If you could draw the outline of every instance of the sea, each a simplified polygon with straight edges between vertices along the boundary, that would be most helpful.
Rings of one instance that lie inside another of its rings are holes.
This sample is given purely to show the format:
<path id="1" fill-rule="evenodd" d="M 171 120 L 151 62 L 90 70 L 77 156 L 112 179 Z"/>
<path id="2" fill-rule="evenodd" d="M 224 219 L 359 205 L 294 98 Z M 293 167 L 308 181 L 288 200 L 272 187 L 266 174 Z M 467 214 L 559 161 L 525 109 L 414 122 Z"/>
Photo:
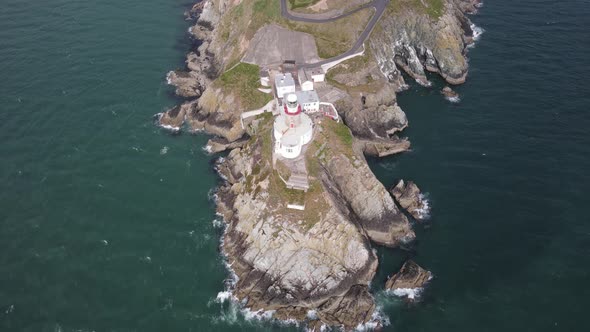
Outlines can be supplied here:
<path id="1" fill-rule="evenodd" d="M 223 226 L 216 216 L 212 194 L 221 181 L 212 168 L 216 157 L 202 151 L 208 136 L 183 133 L 177 136 L 154 125 L 152 116 L 180 102 L 164 79 L 167 71 L 184 66 L 184 57 L 193 45 L 187 34 L 188 23 L 182 14 L 192 4 L 186 0 L 43 0 L 3 0 L 0 12 L 0 331 L 300 331 L 304 328 L 288 322 L 274 322 L 244 310 L 227 299 L 226 289 L 231 278 L 219 249 Z M 410 88 L 397 97 L 411 124 L 404 134 L 412 141 L 412 151 L 397 156 L 369 160 L 371 168 L 387 187 L 402 179 L 417 182 L 432 209 L 427 223 L 415 225 L 419 241 L 409 250 L 377 248 L 380 267 L 371 287 L 387 331 L 590 331 L 590 226 L 588 189 L 590 185 L 590 90 L 587 80 L 590 76 L 590 0 L 489 0 L 472 20 L 482 35 L 468 52 L 470 69 L 466 84 L 456 87 L 461 101 L 452 103 L 439 94 L 444 82 L 432 75 L 433 87 L 425 88 L 409 80 Z M 385 280 L 409 257 L 435 275 L 413 304 L 382 290 Z"/>

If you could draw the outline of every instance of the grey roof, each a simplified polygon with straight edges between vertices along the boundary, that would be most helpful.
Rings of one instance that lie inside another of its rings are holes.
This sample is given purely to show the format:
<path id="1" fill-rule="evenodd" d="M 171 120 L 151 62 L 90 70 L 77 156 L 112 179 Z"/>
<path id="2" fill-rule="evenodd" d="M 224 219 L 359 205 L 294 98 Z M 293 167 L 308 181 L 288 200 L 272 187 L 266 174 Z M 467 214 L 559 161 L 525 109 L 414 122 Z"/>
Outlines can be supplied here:
<path id="1" fill-rule="evenodd" d="M 295 82 L 290 72 L 282 75 L 276 75 L 275 80 L 275 84 L 278 89 L 278 87 L 295 86 Z"/>
<path id="2" fill-rule="evenodd" d="M 268 78 L 269 76 L 269 71 L 266 69 L 261 69 L 260 72 L 260 77 L 263 78 Z"/>
<path id="3" fill-rule="evenodd" d="M 316 91 L 312 90 L 310 91 L 298 91 L 294 93 L 297 95 L 298 102 L 301 104 L 305 104 L 315 102 L 319 102 L 319 97 Z"/>

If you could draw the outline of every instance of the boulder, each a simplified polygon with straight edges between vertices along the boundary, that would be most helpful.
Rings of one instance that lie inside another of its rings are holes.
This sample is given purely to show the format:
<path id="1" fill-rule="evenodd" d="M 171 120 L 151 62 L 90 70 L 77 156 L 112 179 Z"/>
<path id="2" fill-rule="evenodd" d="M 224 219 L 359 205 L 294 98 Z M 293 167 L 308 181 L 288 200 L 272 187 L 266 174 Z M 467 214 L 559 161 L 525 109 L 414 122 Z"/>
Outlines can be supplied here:
<path id="1" fill-rule="evenodd" d="M 410 214 L 418 221 L 422 221 L 428 217 L 429 207 L 416 184 L 411 181 L 405 183 L 404 180 L 400 180 L 396 186 L 391 189 L 391 192 L 398 204 Z"/>
<path id="2" fill-rule="evenodd" d="M 445 86 L 441 91 L 442 94 L 449 100 L 454 102 L 459 101 L 459 97 L 458 93 L 453 90 L 448 86 Z"/>
<path id="3" fill-rule="evenodd" d="M 385 289 L 393 291 L 397 295 L 402 295 L 412 299 L 416 292 L 409 291 L 424 288 L 428 282 L 432 279 L 432 273 L 424 269 L 412 260 L 408 260 L 403 265 L 399 272 L 388 278 L 385 285 Z"/>

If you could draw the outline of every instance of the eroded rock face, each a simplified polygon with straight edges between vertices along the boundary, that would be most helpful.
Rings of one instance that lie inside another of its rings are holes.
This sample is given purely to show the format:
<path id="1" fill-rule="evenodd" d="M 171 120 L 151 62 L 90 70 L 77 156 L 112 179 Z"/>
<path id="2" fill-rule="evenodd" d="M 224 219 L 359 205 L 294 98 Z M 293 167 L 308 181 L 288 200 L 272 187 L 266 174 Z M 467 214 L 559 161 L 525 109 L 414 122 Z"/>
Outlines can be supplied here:
<path id="1" fill-rule="evenodd" d="M 218 212 L 223 215 L 227 225 L 222 248 L 232 269 L 240 277 L 233 292 L 240 301 L 246 300 L 245 305 L 252 310 L 276 310 L 276 318 L 304 320 L 309 310 L 314 310 L 319 320 L 325 324 L 341 326 L 349 330 L 370 319 L 375 308 L 374 300 L 368 292 L 368 284 L 375 274 L 377 263 L 377 258 L 370 247 L 368 240 L 342 208 L 345 203 L 338 201 L 339 197 L 326 193 L 330 208 L 312 226 L 282 207 L 273 206 L 272 197 L 268 192 L 270 185 L 270 166 L 260 150 L 259 142 L 254 139 L 240 149 L 234 149 L 217 168 L 228 183 L 219 190 Z"/>
<path id="2" fill-rule="evenodd" d="M 429 212 L 429 208 L 420 191 L 416 184 L 412 181 L 404 182 L 404 180 L 400 180 L 396 186 L 391 189 L 391 192 L 400 206 L 413 216 L 416 220 L 421 221 L 428 217 Z"/>
<path id="3" fill-rule="evenodd" d="M 415 234 L 404 214 L 399 211 L 390 195 L 385 188 L 376 178 L 364 160 L 354 163 L 344 156 L 339 156 L 331 159 L 326 166 L 331 178 L 350 207 L 371 240 L 382 245 L 394 247 L 415 240 Z"/>
<path id="4" fill-rule="evenodd" d="M 398 273 L 395 274 L 388 279 L 385 285 L 385 289 L 393 291 L 397 290 L 416 289 L 425 287 L 428 282 L 432 279 L 432 273 L 424 269 L 417 264 L 411 260 L 407 260 L 404 264 Z"/>
<path id="5" fill-rule="evenodd" d="M 371 37 L 370 44 L 383 74 L 393 80 L 399 75 L 398 67 L 401 68 L 422 85 L 431 85 L 426 76 L 425 71 L 439 73 L 449 84 L 462 84 L 467 76 L 468 66 L 465 54 L 466 36 L 471 35 L 469 19 L 465 16 L 465 12 L 471 12 L 475 2 L 470 0 L 447 0 L 445 4 L 444 12 L 439 18 L 434 18 L 425 13 L 402 6 L 401 9 L 388 11 L 381 20 L 380 24 L 382 29 Z"/>
<path id="6" fill-rule="evenodd" d="M 373 139 L 378 138 L 385 139 L 389 138 L 396 133 L 401 131 L 408 126 L 408 121 L 406 115 L 397 104 L 390 106 L 383 105 L 357 110 L 351 110 L 345 113 L 345 122 L 356 137 L 368 139 Z"/>

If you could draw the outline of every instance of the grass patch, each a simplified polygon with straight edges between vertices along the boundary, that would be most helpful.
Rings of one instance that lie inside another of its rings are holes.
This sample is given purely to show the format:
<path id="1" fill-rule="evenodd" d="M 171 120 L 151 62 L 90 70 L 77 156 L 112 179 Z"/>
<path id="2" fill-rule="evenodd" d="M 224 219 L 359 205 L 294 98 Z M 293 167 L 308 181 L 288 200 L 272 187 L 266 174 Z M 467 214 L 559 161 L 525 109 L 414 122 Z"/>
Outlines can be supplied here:
<path id="1" fill-rule="evenodd" d="M 373 13 L 372 9 L 365 9 L 354 14 L 333 22 L 325 23 L 310 23 L 289 21 L 282 25 L 292 30 L 311 34 L 315 39 L 318 50 L 318 55 L 322 58 L 330 58 L 341 54 L 349 50 L 356 41 L 365 28 Z"/>
<path id="2" fill-rule="evenodd" d="M 272 100 L 272 96 L 259 91 L 258 88 L 260 87 L 259 72 L 260 68 L 256 65 L 241 63 L 222 74 L 219 79 L 218 82 L 224 90 L 233 92 L 239 99 L 244 110 L 249 110 L 261 107 Z"/>
<path id="3" fill-rule="evenodd" d="M 440 18 L 444 12 L 444 0 L 398 0 L 394 1 L 391 1 L 388 6 L 388 14 L 395 14 L 399 13 L 402 9 L 412 9 L 418 12 L 426 14 L 430 16 L 431 18 L 436 19 Z"/>
<path id="4" fill-rule="evenodd" d="M 303 8 L 306 7 L 311 6 L 320 1 L 318 0 L 289 0 L 290 5 L 291 9 Z"/>

